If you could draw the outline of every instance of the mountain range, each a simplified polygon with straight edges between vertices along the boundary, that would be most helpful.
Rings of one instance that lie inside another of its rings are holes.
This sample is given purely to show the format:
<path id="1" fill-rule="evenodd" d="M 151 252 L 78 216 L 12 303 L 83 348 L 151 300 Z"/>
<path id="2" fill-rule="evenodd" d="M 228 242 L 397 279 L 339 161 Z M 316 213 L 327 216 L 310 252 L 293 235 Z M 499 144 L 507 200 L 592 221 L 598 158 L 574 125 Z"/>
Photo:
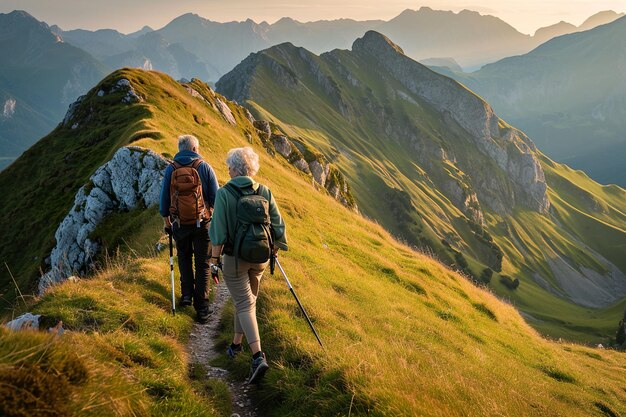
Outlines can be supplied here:
<path id="1" fill-rule="evenodd" d="M 626 36 L 626 16 L 615 21 L 584 32 L 575 33 L 555 38 L 524 55 L 506 58 L 493 64 L 486 65 L 477 72 L 467 74 L 445 70 L 441 72 L 452 76 L 482 96 L 510 123 L 522 129 L 532 137 L 542 151 L 554 159 L 586 172 L 594 179 L 605 184 L 614 183 L 626 187 L 626 172 L 623 168 L 626 152 L 626 86 L 623 75 L 626 64 L 626 50 L 622 41 Z"/>
<path id="2" fill-rule="evenodd" d="M 75 30 L 66 32 L 55 26 L 55 32 L 65 40 L 91 53 L 99 59 L 105 60 L 123 53 L 130 54 L 134 67 L 142 67 L 149 61 L 155 69 L 166 72 L 175 77 L 198 77 L 214 82 L 231 69 L 249 54 L 282 42 L 290 42 L 316 53 L 349 48 L 353 40 L 367 31 L 374 29 L 407 46 L 406 54 L 416 60 L 451 57 L 463 67 L 474 68 L 501 58 L 527 52 L 550 38 L 548 34 L 555 36 L 586 29 L 615 20 L 622 15 L 610 11 L 600 12 L 590 17 L 579 27 L 563 27 L 540 29 L 535 36 L 524 35 L 500 19 L 495 17 L 467 10 L 456 13 L 423 7 L 417 11 L 408 9 L 389 21 L 378 20 L 362 21 L 343 19 L 302 23 L 290 18 L 283 18 L 272 24 L 265 22 L 257 23 L 250 19 L 243 22 L 215 22 L 190 13 L 177 17 L 164 27 L 155 31 L 166 45 L 174 45 L 196 56 L 199 62 L 207 66 L 205 71 L 192 67 L 182 67 L 172 70 L 172 66 L 153 62 L 162 52 L 155 53 L 142 48 L 140 38 L 152 30 L 145 26 L 141 31 L 127 35 L 108 29 L 95 31 Z M 221 56 L 217 62 L 214 56 Z"/>
<path id="3" fill-rule="evenodd" d="M 0 134 L 0 168 L 4 167 L 39 138 L 50 130 L 65 111 L 67 105 L 108 71 L 125 66 L 163 71 L 176 78 L 197 78 L 214 81 L 230 70 L 250 53 L 287 41 L 319 53 L 338 48 L 348 48 L 353 40 L 369 29 L 377 28 L 405 46 L 408 55 L 433 65 L 460 71 L 462 66 L 471 67 L 503 57 L 530 50 L 540 42 L 539 37 L 524 35 L 499 19 L 468 11 L 456 13 L 432 10 L 424 7 L 417 11 L 407 10 L 388 22 L 380 20 L 360 21 L 346 19 L 302 23 L 286 17 L 272 24 L 251 21 L 222 23 L 211 21 L 190 13 L 180 16 L 161 29 L 155 30 L 146 26 L 136 32 L 127 35 L 111 29 L 92 31 L 79 29 L 66 31 L 55 25 L 50 27 L 24 12 L 1 15 L 5 32 L 0 54 L 10 57 L 13 47 L 36 33 L 39 48 L 31 51 L 31 60 L 16 64 L 10 58 L 3 63 L 0 75 L 0 122 L 3 128 Z M 581 28 L 606 22 L 619 17 L 615 12 L 601 12 L 589 18 Z M 47 66 L 54 72 L 43 77 L 38 75 Z M 44 44 L 55 50 L 54 56 L 49 56 Z M 30 84 L 30 74 L 37 75 L 37 82 Z"/>
<path id="4" fill-rule="evenodd" d="M 251 55 L 216 83 L 217 91 L 240 103 L 245 103 L 255 117 L 272 121 L 291 137 L 308 139 L 344 172 L 361 211 L 410 244 L 432 251 L 445 263 L 461 270 L 477 282 L 488 282 L 500 295 L 509 297 L 540 327 L 561 323 L 565 310 L 574 326 L 559 324 L 560 331 L 575 333 L 599 317 L 596 310 L 591 314 L 587 308 L 623 309 L 626 298 L 626 268 L 621 255 L 626 245 L 626 191 L 616 186 L 602 187 L 583 174 L 547 159 L 525 134 L 498 117 L 489 104 L 462 85 L 434 72 L 405 55 L 402 49 L 383 35 L 371 31 L 353 43 L 352 50 L 335 50 L 318 56 L 288 42 Z"/>

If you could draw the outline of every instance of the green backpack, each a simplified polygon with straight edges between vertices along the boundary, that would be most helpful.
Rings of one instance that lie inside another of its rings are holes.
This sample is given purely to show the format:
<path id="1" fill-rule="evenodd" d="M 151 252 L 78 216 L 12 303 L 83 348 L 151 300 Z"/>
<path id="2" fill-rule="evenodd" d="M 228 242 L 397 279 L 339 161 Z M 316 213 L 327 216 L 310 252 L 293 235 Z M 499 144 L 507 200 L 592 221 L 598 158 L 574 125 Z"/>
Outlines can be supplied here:
<path id="1" fill-rule="evenodd" d="M 258 189 L 252 194 L 244 194 L 239 188 L 229 182 L 224 187 L 237 199 L 236 210 L 236 218 L 237 220 L 234 239 L 229 241 L 224 251 L 227 255 L 231 255 L 248 262 L 255 263 L 263 263 L 269 260 L 274 246 L 274 232 L 271 224 L 269 212 L 269 201 L 259 192 L 266 187 L 259 185 Z"/>

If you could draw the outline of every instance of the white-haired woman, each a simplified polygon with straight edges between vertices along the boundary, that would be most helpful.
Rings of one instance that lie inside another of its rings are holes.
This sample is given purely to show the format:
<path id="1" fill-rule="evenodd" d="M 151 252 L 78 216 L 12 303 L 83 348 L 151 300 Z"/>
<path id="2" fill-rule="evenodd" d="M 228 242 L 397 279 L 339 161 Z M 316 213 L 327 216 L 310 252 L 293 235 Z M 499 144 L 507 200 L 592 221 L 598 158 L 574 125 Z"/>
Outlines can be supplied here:
<path id="1" fill-rule="evenodd" d="M 226 185 L 218 190 L 216 195 L 213 216 L 209 232 L 211 241 L 213 245 L 211 263 L 216 264 L 224 248 L 223 265 L 223 277 L 235 304 L 234 333 L 233 341 L 226 354 L 233 357 L 242 350 L 242 343 L 244 334 L 253 354 L 251 375 L 248 383 L 255 383 L 261 378 L 269 367 L 262 351 L 256 316 L 256 302 L 261 278 L 270 261 L 255 264 L 244 260 L 232 254 L 237 224 L 236 210 L 239 196 L 256 194 L 261 195 L 269 202 L 269 214 L 274 233 L 274 251 L 280 249 L 287 250 L 287 245 L 284 222 L 270 190 L 258 183 L 252 177 L 259 171 L 259 156 L 249 147 L 230 149 L 226 161 L 231 179 Z M 230 192 L 234 189 L 238 194 Z"/>

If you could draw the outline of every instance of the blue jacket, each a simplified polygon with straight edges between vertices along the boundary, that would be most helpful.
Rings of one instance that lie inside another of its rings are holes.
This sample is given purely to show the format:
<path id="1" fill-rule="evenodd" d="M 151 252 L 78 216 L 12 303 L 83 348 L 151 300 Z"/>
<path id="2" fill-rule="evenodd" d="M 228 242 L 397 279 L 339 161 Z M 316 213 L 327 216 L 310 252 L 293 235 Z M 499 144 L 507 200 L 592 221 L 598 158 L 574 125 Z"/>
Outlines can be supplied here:
<path id="1" fill-rule="evenodd" d="M 203 161 L 198 167 L 198 171 L 202 185 L 202 190 L 203 198 L 207 207 L 213 207 L 218 186 L 216 176 L 212 168 L 207 162 Z M 171 163 L 165 170 L 160 197 L 160 212 L 161 216 L 166 217 L 170 215 L 169 211 L 171 202 L 170 199 L 170 188 L 171 176 L 174 168 Z M 174 156 L 174 161 L 182 165 L 189 165 L 196 159 L 201 158 L 200 154 L 190 151 L 181 151 Z"/>

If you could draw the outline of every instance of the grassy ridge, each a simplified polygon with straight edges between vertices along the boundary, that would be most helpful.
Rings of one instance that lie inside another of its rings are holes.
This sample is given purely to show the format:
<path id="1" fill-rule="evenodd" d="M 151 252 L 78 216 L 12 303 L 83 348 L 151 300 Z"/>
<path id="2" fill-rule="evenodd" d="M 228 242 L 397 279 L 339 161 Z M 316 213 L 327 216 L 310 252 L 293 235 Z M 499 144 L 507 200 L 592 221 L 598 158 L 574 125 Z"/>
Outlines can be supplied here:
<path id="1" fill-rule="evenodd" d="M 516 310 L 433 260 L 394 240 L 382 227 L 350 211 L 322 192 L 315 192 L 310 180 L 281 158 L 268 155 L 253 136 L 262 163 L 258 179 L 272 189 L 288 225 L 290 248 L 280 259 L 327 348 L 321 351 L 280 276 L 264 278 L 259 311 L 263 343 L 272 367 L 265 385 L 256 392 L 257 405 L 268 415 L 414 415 L 601 416 L 626 413 L 626 359 L 622 353 L 546 341 L 524 322 Z M 169 284 L 166 255 L 152 252 L 159 233 L 159 214 L 138 215 L 132 212 L 111 217 L 107 229 L 128 229 L 131 236 L 102 233 L 101 237 L 113 251 L 117 242 L 133 254 L 130 262 L 119 258 L 89 280 L 67 282 L 52 289 L 30 309 L 46 316 L 46 327 L 63 320 L 68 330 L 54 347 L 60 352 L 76 351 L 90 374 L 71 386 L 72 404 L 80 415 L 130 415 L 129 409 L 140 415 L 225 415 L 225 396 L 221 388 L 191 379 L 184 347 L 191 320 L 185 313 L 172 318 L 167 293 Z M 187 131 L 201 138 L 201 149 L 221 180 L 228 178 L 223 160 L 228 149 L 249 143 L 244 134 L 249 125 L 235 107 L 238 127 L 227 125 L 215 111 L 167 77 L 158 73 L 126 70 L 122 73 L 149 99 L 134 106 L 150 109 L 140 126 L 153 133 L 134 142 L 160 152 L 173 154 L 176 134 Z M 95 392 L 104 392 L 111 400 L 99 409 L 79 410 Z M 243 378 L 250 357 L 243 355 L 231 365 L 234 377 Z M 17 336 L 26 344 L 45 346 L 45 337 L 24 333 Z M 230 337 L 232 316 L 224 315 L 224 340 Z M 97 389 L 105 374 L 112 385 Z M 4 362 L 4 370 L 19 363 L 13 359 Z M 131 137 L 140 130 L 133 127 L 125 133 Z"/>

